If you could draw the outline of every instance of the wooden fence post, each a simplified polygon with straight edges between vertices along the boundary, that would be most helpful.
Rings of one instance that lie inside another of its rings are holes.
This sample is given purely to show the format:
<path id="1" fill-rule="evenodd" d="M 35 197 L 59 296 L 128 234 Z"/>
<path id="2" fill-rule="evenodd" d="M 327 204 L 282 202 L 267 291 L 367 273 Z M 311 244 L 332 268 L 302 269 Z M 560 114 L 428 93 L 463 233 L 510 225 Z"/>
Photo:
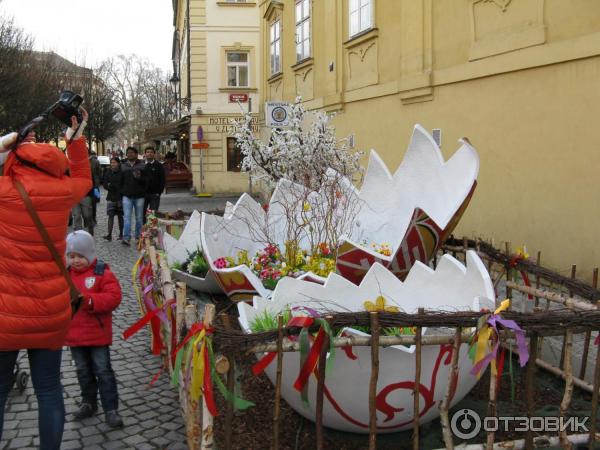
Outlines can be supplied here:
<path id="1" fill-rule="evenodd" d="M 189 392 L 186 392 L 186 417 L 186 430 L 188 446 L 190 450 L 199 450 L 200 448 L 201 429 L 200 425 L 201 421 L 200 415 L 201 411 L 197 401 L 193 399 Z M 195 323 L 198 322 L 198 317 L 196 305 L 190 304 L 185 307 L 184 317 L 187 330 L 190 330 Z"/>
<path id="2" fill-rule="evenodd" d="M 234 410 L 234 406 L 231 402 L 227 402 L 226 405 L 225 428 L 225 450 L 232 450 L 232 436 L 233 430 L 232 426 Z M 229 366 L 227 372 L 227 390 L 233 394 L 235 387 L 235 363 L 234 354 L 229 355 L 227 355 L 229 359 Z M 219 316 L 225 328 L 229 330 L 233 328 L 228 315 L 222 312 Z"/>
<path id="3" fill-rule="evenodd" d="M 455 332 L 452 357 L 451 370 L 449 375 L 448 384 L 444 398 L 440 406 L 440 417 L 442 428 L 444 443 L 447 449 L 452 450 L 454 449 L 453 440 L 448 413 L 450 404 L 455 394 L 458 380 L 458 361 L 461 343 L 461 338 L 462 328 L 458 327 Z"/>
<path id="4" fill-rule="evenodd" d="M 282 380 L 283 358 L 283 326 L 284 328 L 283 317 L 280 313 L 278 316 L 278 328 L 277 351 L 277 367 L 276 372 L 275 395 L 275 402 L 273 422 L 273 450 L 279 450 L 279 424 L 280 414 L 281 392 Z"/>
<path id="5" fill-rule="evenodd" d="M 378 312 L 376 311 L 370 313 L 371 336 L 371 373 L 369 389 L 369 450 L 376 450 L 377 429 L 376 404 L 377 385 L 379 370 L 379 336 L 380 332 L 379 327 Z"/>
<path id="6" fill-rule="evenodd" d="M 201 450 L 213 449 L 214 435 L 213 418 L 208 409 L 206 401 L 206 395 L 202 395 L 202 404 L 201 427 L 202 431 L 201 446 Z M 205 306 L 204 313 L 203 324 L 205 328 L 210 328 L 215 318 L 216 309 L 213 304 L 208 304 Z M 206 369 L 210 371 L 210 368 Z"/>
<path id="7" fill-rule="evenodd" d="M 413 408 L 414 412 L 413 423 L 413 450 L 419 450 L 420 447 L 419 442 L 419 417 L 420 405 L 419 407 L 420 394 L 419 389 L 421 376 L 422 354 L 422 326 L 417 326 L 415 335 L 416 339 L 415 348 L 416 359 L 415 370 L 415 380 L 413 390 Z M 424 308 L 418 308 L 418 315 L 424 315 Z M 467 244 L 464 237 L 465 253 Z M 465 254 L 466 259 L 466 253 Z"/>

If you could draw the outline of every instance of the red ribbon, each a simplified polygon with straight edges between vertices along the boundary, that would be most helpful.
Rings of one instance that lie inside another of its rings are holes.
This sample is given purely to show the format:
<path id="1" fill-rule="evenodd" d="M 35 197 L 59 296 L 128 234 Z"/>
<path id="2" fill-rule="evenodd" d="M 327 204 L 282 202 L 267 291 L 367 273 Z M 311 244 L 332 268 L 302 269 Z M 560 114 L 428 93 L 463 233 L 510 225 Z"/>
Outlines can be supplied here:
<path id="1" fill-rule="evenodd" d="M 256 376 L 257 376 L 263 372 L 275 358 L 277 356 L 277 352 L 272 352 L 268 353 L 255 364 L 252 367 L 252 371 L 255 377 Z"/>
<path id="2" fill-rule="evenodd" d="M 171 311 L 171 368 L 174 368 L 175 364 L 176 355 L 174 351 L 177 343 L 177 334 L 176 336 L 177 330 L 176 316 L 175 312 Z"/>
<path id="3" fill-rule="evenodd" d="M 294 384 L 294 388 L 299 391 L 302 391 L 310 376 L 315 370 L 320 355 L 326 340 L 327 335 L 322 327 L 319 331 L 307 358 L 302 368 L 299 375 Z"/>
<path id="4" fill-rule="evenodd" d="M 160 320 L 156 317 L 159 312 L 177 301 L 175 299 L 171 299 L 164 303 L 162 307 L 157 307 L 153 310 L 149 311 L 139 320 L 123 332 L 123 337 L 126 341 L 130 337 L 136 333 L 155 318 L 158 325 L 158 329 L 160 329 Z M 154 327 L 154 323 L 152 323 L 153 333 L 155 332 Z M 160 343 L 160 333 L 158 333 L 159 339 Z"/>
<path id="5" fill-rule="evenodd" d="M 253 365 L 252 370 L 253 374 L 257 376 L 263 372 L 277 356 L 277 352 L 269 352 L 257 362 L 257 363 Z M 305 328 L 309 327 L 314 323 L 314 319 L 310 317 L 300 316 L 290 318 L 285 327 L 298 327 Z"/>
<path id="6" fill-rule="evenodd" d="M 499 392 L 502 379 L 503 370 L 504 366 L 505 354 L 506 351 L 503 347 L 502 349 L 497 362 L 497 378 L 496 393 L 498 393 Z"/>
<path id="7" fill-rule="evenodd" d="M 516 267 L 517 263 L 523 261 L 524 257 L 521 255 L 514 255 L 511 259 L 509 263 L 509 267 L 513 268 Z M 531 287 L 527 272 L 522 270 L 519 271 L 523 279 L 524 283 L 527 287 Z M 528 294 L 528 299 L 531 300 L 534 298 L 532 294 Z"/>
<path id="8" fill-rule="evenodd" d="M 196 335 L 201 331 L 205 329 L 204 325 L 201 323 L 194 323 L 184 338 L 180 343 L 175 349 L 173 353 L 176 356 L 178 352 L 182 349 L 189 340 Z M 206 333 L 209 334 L 215 330 L 212 328 L 206 328 Z"/>
<path id="9" fill-rule="evenodd" d="M 203 389 L 207 408 L 212 416 L 214 417 L 218 415 L 218 413 L 214 397 L 213 384 L 211 378 L 211 374 L 212 370 L 209 361 L 209 353 L 208 348 L 205 348 L 204 355 L 204 384 Z"/>

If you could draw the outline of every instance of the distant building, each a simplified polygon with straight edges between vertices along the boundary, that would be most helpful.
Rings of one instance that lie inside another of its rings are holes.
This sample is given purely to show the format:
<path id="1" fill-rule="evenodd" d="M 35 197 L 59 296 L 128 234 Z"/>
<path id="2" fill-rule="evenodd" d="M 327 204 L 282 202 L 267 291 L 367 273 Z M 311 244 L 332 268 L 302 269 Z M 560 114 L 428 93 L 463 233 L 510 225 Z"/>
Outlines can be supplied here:
<path id="1" fill-rule="evenodd" d="M 568 273 L 572 263 L 578 263 L 578 276 L 591 278 L 592 269 L 600 263 L 600 242 L 596 236 L 600 225 L 600 185 L 597 181 L 597 123 L 600 117 L 600 3 L 581 0 L 566 2 L 539 0 L 479 0 L 457 1 L 403 0 L 260 0 L 262 65 L 261 112 L 265 101 L 292 101 L 300 95 L 308 108 L 338 112 L 334 122 L 340 137 L 352 135 L 356 147 L 367 151 L 374 147 L 393 171 L 398 167 L 416 122 L 430 129 L 441 129 L 442 148 L 446 159 L 458 148 L 457 139 L 467 135 L 479 152 L 481 163 L 478 185 L 472 201 L 455 234 L 495 238 L 496 246 L 511 240 L 513 249 L 525 243 L 532 255 L 541 250 L 543 263 Z"/>
<path id="2" fill-rule="evenodd" d="M 190 119 L 188 138 L 191 166 L 195 188 L 200 192 L 241 192 L 248 189 L 248 176 L 240 172 L 241 154 L 232 135 L 232 120 L 242 117 L 241 105 L 245 113 L 251 106 L 256 110 L 258 101 L 258 89 L 261 84 L 260 22 L 257 3 L 249 1 L 236 1 L 174 0 L 174 31 L 173 53 L 175 80 L 179 80 L 179 96 L 182 116 L 189 115 Z"/>
<path id="3" fill-rule="evenodd" d="M 53 52 L 44 52 L 32 51 L 32 57 L 45 66 L 52 69 L 54 73 L 58 75 L 61 89 L 66 90 L 70 90 L 79 93 L 85 97 L 86 91 L 94 83 L 100 82 L 98 78 L 94 76 L 93 70 L 91 69 L 79 66 L 73 63 L 61 56 Z"/>

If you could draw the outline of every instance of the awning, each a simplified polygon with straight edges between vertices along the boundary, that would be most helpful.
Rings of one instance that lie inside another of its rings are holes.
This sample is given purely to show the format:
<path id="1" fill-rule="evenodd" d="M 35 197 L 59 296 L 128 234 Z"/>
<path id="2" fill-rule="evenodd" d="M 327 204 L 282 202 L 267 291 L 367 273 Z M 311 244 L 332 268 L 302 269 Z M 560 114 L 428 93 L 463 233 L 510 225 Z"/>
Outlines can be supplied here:
<path id="1" fill-rule="evenodd" d="M 167 124 L 151 128 L 146 129 L 144 133 L 145 141 L 155 141 L 173 139 L 178 139 L 182 133 L 189 133 L 191 121 L 190 116 L 186 116 L 176 121 L 171 122 Z"/>

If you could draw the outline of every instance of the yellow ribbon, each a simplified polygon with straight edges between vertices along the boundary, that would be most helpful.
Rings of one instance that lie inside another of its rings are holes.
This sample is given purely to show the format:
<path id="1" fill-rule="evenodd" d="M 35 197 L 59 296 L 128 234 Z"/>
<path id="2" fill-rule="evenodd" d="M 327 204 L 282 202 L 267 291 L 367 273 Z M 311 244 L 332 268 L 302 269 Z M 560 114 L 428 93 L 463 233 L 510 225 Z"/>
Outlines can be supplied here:
<path id="1" fill-rule="evenodd" d="M 206 340 L 204 339 L 207 331 L 202 330 L 193 342 L 192 359 L 192 368 L 191 391 L 192 399 L 198 400 L 202 394 L 202 388 L 204 384 L 204 352 L 206 352 Z M 198 349 L 198 344 L 201 344 L 199 351 Z"/>
<path id="2" fill-rule="evenodd" d="M 490 339 L 492 336 L 493 329 L 486 322 L 478 332 L 478 337 L 476 345 L 476 351 L 474 361 L 475 366 L 480 360 L 484 358 L 488 351 L 491 351 L 491 346 Z M 505 299 L 495 311 L 494 314 L 498 314 L 507 310 L 510 306 L 510 299 Z M 493 374 L 497 376 L 496 360 L 491 360 L 491 369 Z M 478 376 L 479 379 L 480 374 Z"/>
<path id="3" fill-rule="evenodd" d="M 140 312 L 143 316 L 145 313 L 145 309 L 143 305 L 142 300 L 141 294 L 138 286 L 137 275 L 138 270 L 141 263 L 143 261 L 144 255 L 142 254 L 135 263 L 132 269 L 132 276 L 134 289 L 135 293 L 140 308 Z"/>

